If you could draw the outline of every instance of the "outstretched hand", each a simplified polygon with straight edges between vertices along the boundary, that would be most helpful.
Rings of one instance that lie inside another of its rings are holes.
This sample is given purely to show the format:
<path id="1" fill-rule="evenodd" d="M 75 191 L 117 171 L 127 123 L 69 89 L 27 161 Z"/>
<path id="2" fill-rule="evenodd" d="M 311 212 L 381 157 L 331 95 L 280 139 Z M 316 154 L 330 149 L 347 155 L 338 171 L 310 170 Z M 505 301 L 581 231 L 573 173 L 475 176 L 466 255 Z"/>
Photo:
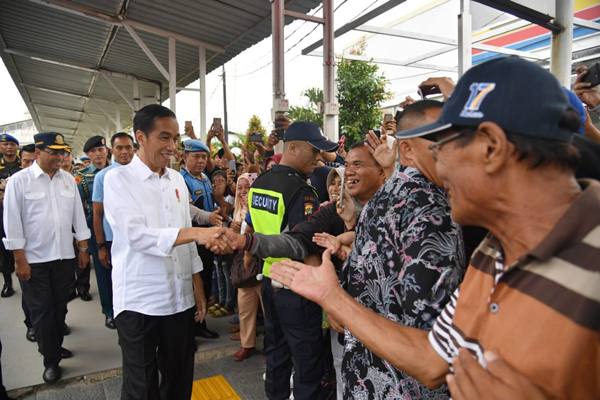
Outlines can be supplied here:
<path id="1" fill-rule="evenodd" d="M 328 248 L 323 254 L 321 265 L 316 267 L 290 260 L 286 260 L 273 264 L 270 274 L 272 279 L 281 283 L 298 294 L 308 299 L 321 305 L 327 300 L 327 298 L 340 288 L 338 280 L 331 258 L 331 252 Z"/>

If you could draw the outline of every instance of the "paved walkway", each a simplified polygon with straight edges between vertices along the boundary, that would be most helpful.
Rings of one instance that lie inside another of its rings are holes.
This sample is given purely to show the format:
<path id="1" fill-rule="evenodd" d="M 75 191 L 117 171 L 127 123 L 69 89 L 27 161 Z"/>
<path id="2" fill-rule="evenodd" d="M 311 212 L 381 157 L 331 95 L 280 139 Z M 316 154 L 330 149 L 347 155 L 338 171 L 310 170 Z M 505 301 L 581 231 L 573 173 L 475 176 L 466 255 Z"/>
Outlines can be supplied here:
<path id="1" fill-rule="evenodd" d="M 77 299 L 70 302 L 68 308 L 67 322 L 73 332 L 65 338 L 64 347 L 74 352 L 74 357 L 60 362 L 63 369 L 63 380 L 53 387 L 46 385 L 42 382 L 43 365 L 41 356 L 37 351 L 37 345 L 26 340 L 21 305 L 21 292 L 19 287 L 14 297 L 0 299 L 0 336 L 3 345 L 2 362 L 4 384 L 12 394 L 28 400 L 71 399 L 85 400 L 90 399 L 112 400 L 120 398 L 121 381 L 120 377 L 121 357 L 116 331 L 107 329 L 104 325 L 104 318 L 101 311 L 94 275 L 92 272 L 92 290 L 93 301 L 87 303 Z M 215 319 L 209 318 L 208 324 L 210 328 L 220 333 L 221 337 L 215 340 L 209 340 L 197 338 L 198 348 L 196 355 L 195 380 L 221 374 L 225 377 L 243 399 L 264 399 L 262 375 L 264 368 L 264 359 L 260 354 L 241 363 L 234 362 L 231 356 L 239 347 L 239 342 L 230 341 L 228 332 L 228 317 Z"/>

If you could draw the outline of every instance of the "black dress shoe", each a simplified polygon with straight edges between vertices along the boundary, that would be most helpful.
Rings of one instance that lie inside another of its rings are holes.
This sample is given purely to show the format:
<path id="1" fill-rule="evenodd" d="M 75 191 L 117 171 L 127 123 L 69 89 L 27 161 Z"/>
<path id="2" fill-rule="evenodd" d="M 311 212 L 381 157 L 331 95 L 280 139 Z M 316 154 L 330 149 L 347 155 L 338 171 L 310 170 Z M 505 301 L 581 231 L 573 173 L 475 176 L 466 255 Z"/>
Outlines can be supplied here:
<path id="1" fill-rule="evenodd" d="M 215 332 L 210 330 L 204 325 L 205 326 L 199 325 L 197 325 L 195 331 L 195 335 L 196 337 L 200 337 L 208 339 L 214 339 L 219 338 L 219 334 Z"/>
<path id="2" fill-rule="evenodd" d="M 53 366 L 50 366 L 45 368 L 43 375 L 43 380 L 47 383 L 54 383 L 60 379 L 62 374 L 62 372 L 61 368 L 57 365 Z"/>
<path id="3" fill-rule="evenodd" d="M 68 336 L 71 332 L 71 330 L 69 326 L 65 323 L 64 322 L 63 329 L 63 336 Z"/>
<path id="4" fill-rule="evenodd" d="M 0 296 L 4 298 L 11 297 L 15 292 L 12 286 L 13 285 L 4 284 L 4 286 L 0 294 Z"/>
<path id="5" fill-rule="evenodd" d="M 106 317 L 105 322 L 105 326 L 110 329 L 116 329 L 116 325 L 114 319 L 115 318 L 110 317 Z"/>
<path id="6" fill-rule="evenodd" d="M 88 293 L 90 292 L 84 292 L 79 295 L 82 301 L 88 302 L 92 300 L 92 296 Z"/>
<path id="7" fill-rule="evenodd" d="M 71 358 L 73 357 L 73 353 L 69 350 L 63 347 L 61 347 L 61 351 L 60 353 L 61 359 L 66 359 Z"/>
<path id="8" fill-rule="evenodd" d="M 35 333 L 35 331 L 33 327 L 29 327 L 31 328 L 27 328 L 26 337 L 27 340 L 31 342 L 35 342 L 37 341 L 37 337 Z"/>

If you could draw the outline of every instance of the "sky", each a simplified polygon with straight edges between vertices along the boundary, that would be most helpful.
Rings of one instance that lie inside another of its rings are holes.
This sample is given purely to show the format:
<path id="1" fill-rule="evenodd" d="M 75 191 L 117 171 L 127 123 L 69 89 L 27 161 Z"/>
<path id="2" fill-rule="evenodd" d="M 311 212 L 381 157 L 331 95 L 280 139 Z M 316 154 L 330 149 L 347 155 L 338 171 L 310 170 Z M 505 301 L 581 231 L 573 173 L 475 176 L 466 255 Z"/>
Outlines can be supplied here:
<path id="1" fill-rule="evenodd" d="M 269 37 L 241 53 L 226 64 L 228 125 L 229 131 L 245 133 L 250 117 L 254 114 L 258 115 L 266 128 L 270 128 L 272 97 L 271 37 Z M 301 50 L 322 37 L 322 27 L 310 22 L 295 21 L 285 27 L 285 81 L 286 97 L 291 105 L 305 105 L 306 101 L 302 94 L 307 88 L 322 87 L 322 57 L 301 55 Z M 457 39 L 457 17 L 459 10 L 459 0 L 409 0 L 371 21 L 369 25 L 385 27 L 440 36 L 450 39 Z M 391 59 L 403 61 L 446 45 L 388 36 L 367 34 L 363 32 L 352 31 L 335 39 L 335 54 L 343 54 L 364 36 L 367 40 L 367 52 L 368 57 Z M 408 95 L 416 98 L 417 85 L 430 76 L 448 76 L 456 80 L 457 72 L 424 70 L 418 68 L 379 64 L 380 70 L 389 81 L 388 90 L 392 92 L 393 98 L 386 102 L 386 106 L 396 105 Z M 0 85 L 2 92 L 0 99 L 0 125 L 25 119 L 26 108 L 4 65 L 0 63 Z M 334 26 L 337 28 L 382 4 L 388 0 L 335 0 Z M 213 117 L 223 117 L 223 93 L 220 68 L 207 75 L 207 125 L 211 124 Z M 199 96 L 197 92 L 183 91 L 177 94 L 177 114 L 181 129 L 187 119 L 193 121 L 195 127 L 199 126 Z M 471 2 L 475 28 L 492 25 L 508 17 L 477 3 Z M 458 56 L 456 49 L 425 62 L 447 67 L 456 67 Z M 321 17 L 321 12 L 314 10 L 310 13 Z M 189 87 L 198 87 L 198 81 L 191 83 Z M 314 52 L 321 52 L 321 47 Z M 532 2 L 543 0 L 526 0 Z"/>
<path id="2" fill-rule="evenodd" d="M 272 91 L 271 38 L 269 37 L 243 52 L 225 65 L 227 78 L 227 98 L 229 131 L 244 132 L 252 115 L 257 114 L 268 129 L 272 103 Z M 302 105 L 307 102 L 301 93 L 311 87 L 322 87 L 322 58 L 313 56 L 304 56 L 300 54 L 302 49 L 322 37 L 322 28 L 310 22 L 296 21 L 285 27 L 286 42 L 285 73 L 286 96 L 291 105 Z M 429 4 L 442 4 L 432 18 L 446 20 L 447 24 L 433 24 L 429 27 L 438 25 L 447 26 L 449 29 L 436 27 L 436 34 L 456 36 L 455 18 L 447 19 L 448 11 L 455 15 L 458 11 L 458 0 L 410 0 L 381 17 L 370 22 L 375 25 L 387 24 Z M 5 124 L 26 118 L 27 109 L 3 63 L 0 67 L 0 85 L 2 92 L 0 99 L 0 124 Z M 335 0 L 336 11 L 334 18 L 334 24 L 336 28 L 384 3 L 387 0 Z M 207 75 L 207 125 L 212 122 L 213 117 L 223 117 L 223 98 L 221 76 L 221 68 Z M 192 120 L 196 128 L 199 123 L 199 97 L 197 92 L 178 92 L 176 110 L 181 128 L 186 120 Z M 412 43 L 410 47 L 403 44 L 401 52 L 397 51 L 398 47 L 394 47 L 394 55 L 390 54 L 390 39 L 374 37 L 368 43 L 368 51 L 377 56 L 392 58 L 400 58 L 405 54 L 418 49 L 419 42 Z M 336 53 L 341 53 L 355 43 L 364 33 L 351 33 L 340 37 L 335 41 Z M 383 66 L 381 68 L 387 78 L 391 78 L 423 71 L 410 68 Z M 389 87 L 395 94 L 404 95 L 407 90 L 398 90 L 395 84 L 400 82 L 391 81 Z M 402 44 L 403 39 L 393 39 L 394 42 Z M 415 84 L 421 81 L 424 75 L 420 75 Z M 189 87 L 198 87 L 197 80 Z M 321 17 L 321 12 L 314 12 L 310 12 Z M 412 28 L 418 29 L 423 27 L 418 24 Z M 455 64 L 453 59 L 450 65 Z M 431 19 L 427 22 L 435 22 Z"/>

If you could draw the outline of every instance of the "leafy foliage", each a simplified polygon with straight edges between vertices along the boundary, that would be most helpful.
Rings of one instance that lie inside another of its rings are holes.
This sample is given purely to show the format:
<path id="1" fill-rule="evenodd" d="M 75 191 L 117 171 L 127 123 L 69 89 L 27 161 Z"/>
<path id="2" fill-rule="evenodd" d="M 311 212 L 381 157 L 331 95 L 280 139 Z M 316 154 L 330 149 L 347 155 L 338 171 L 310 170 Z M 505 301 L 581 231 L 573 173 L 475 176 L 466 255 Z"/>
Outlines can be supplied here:
<path id="1" fill-rule="evenodd" d="M 248 127 L 245 134 L 243 138 L 243 148 L 253 153 L 256 148 L 254 144 L 250 141 L 250 137 L 253 133 L 258 132 L 263 135 L 263 142 L 266 142 L 267 138 L 266 132 L 266 128 L 262 125 L 262 121 L 260 119 L 257 115 L 252 115 L 248 123 Z"/>
<path id="2" fill-rule="evenodd" d="M 323 101 L 323 90 L 312 87 L 303 92 L 303 94 L 308 100 L 308 105 L 303 107 L 291 106 L 288 113 L 288 117 L 293 121 L 307 121 L 312 122 L 321 127 L 323 126 L 323 115 L 321 111 L 321 105 Z"/>
<path id="3" fill-rule="evenodd" d="M 337 94 L 340 111 L 339 117 L 340 133 L 346 134 L 348 146 L 362 140 L 366 131 L 371 128 L 378 128 L 381 123 L 381 113 L 380 109 L 381 103 L 391 97 L 391 93 L 386 90 L 387 81 L 383 74 L 379 74 L 379 68 L 375 63 L 369 62 L 343 59 L 338 63 L 337 76 Z M 359 55 L 364 54 L 366 44 L 363 39 L 350 53 Z"/>

